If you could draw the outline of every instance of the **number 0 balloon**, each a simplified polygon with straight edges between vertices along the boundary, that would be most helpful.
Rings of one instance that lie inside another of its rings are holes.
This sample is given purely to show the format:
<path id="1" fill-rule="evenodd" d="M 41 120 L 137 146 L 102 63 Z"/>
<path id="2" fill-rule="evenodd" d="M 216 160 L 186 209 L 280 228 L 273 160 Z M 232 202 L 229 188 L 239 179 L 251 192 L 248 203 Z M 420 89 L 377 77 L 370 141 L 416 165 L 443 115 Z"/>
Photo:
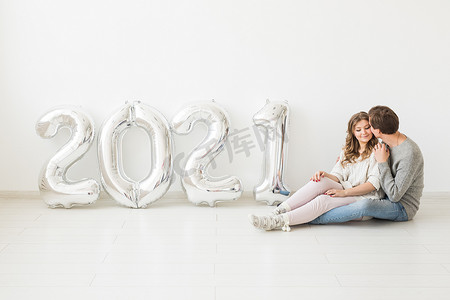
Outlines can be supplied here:
<path id="1" fill-rule="evenodd" d="M 98 154 L 102 183 L 106 191 L 119 203 L 125 206 L 136 208 L 140 208 L 145 207 L 161 198 L 167 191 L 170 186 L 173 167 L 173 148 L 172 135 L 167 121 L 164 116 L 155 109 L 139 102 L 131 104 L 127 104 L 118 111 L 110 116 L 104 123 L 99 137 L 98 148 Z M 123 170 L 121 153 L 121 147 L 122 139 L 127 129 L 132 126 L 138 126 L 144 129 L 149 136 L 152 142 L 152 167 L 150 172 L 146 178 L 139 182 L 134 181 L 126 176 Z"/>

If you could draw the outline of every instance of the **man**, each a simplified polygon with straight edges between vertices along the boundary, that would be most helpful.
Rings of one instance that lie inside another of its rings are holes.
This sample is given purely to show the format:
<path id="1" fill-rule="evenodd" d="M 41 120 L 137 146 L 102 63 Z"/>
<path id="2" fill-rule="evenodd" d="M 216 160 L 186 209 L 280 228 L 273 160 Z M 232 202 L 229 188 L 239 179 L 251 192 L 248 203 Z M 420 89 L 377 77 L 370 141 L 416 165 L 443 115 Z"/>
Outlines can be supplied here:
<path id="1" fill-rule="evenodd" d="M 423 169 L 424 165 L 422 154 L 417 144 L 408 137 L 398 131 L 399 123 L 399 119 L 393 110 L 385 106 L 375 106 L 369 110 L 369 121 L 371 126 L 371 130 L 375 136 L 384 142 L 376 146 L 374 151 L 380 173 L 381 188 L 386 192 L 386 198 L 380 200 L 364 199 L 351 204 L 333 209 L 310 222 L 310 224 L 322 224 L 346 222 L 352 220 L 360 220 L 366 217 L 370 217 L 395 221 L 407 221 L 413 219 L 419 207 L 421 197 L 424 185 L 423 183 L 424 173 Z"/>

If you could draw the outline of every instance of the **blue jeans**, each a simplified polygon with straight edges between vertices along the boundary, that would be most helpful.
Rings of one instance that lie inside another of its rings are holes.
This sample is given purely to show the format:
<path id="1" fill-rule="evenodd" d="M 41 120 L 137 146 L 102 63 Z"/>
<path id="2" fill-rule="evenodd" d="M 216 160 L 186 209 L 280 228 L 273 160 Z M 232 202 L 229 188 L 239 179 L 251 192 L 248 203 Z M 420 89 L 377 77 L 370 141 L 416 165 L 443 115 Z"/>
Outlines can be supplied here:
<path id="1" fill-rule="evenodd" d="M 398 202 L 392 202 L 388 199 L 372 200 L 374 199 L 363 199 L 348 205 L 335 208 L 327 212 L 310 222 L 310 224 L 319 224 L 340 223 L 362 218 L 364 216 L 370 216 L 375 218 L 401 222 L 402 221 L 408 221 L 408 217 L 403 205 Z"/>

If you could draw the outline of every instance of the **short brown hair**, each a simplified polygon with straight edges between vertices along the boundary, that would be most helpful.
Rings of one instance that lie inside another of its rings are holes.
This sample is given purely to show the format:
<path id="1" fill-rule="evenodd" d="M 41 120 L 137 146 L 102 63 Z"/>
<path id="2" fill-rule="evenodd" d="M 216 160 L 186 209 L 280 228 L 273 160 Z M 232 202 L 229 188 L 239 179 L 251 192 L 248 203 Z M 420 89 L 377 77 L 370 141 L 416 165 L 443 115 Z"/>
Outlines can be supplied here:
<path id="1" fill-rule="evenodd" d="M 379 129 L 383 134 L 393 134 L 398 131 L 399 125 L 399 118 L 393 110 L 386 106 L 374 106 L 369 111 L 370 122 L 371 126 L 375 129 Z"/>

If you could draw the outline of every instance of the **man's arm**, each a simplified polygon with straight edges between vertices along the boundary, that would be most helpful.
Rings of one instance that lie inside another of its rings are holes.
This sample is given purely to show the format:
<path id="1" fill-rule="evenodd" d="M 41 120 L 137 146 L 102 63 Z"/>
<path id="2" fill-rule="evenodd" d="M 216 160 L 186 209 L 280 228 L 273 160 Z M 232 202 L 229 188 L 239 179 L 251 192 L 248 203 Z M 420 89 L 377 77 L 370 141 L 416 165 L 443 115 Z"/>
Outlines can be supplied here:
<path id="1" fill-rule="evenodd" d="M 388 161 L 390 155 L 389 148 L 384 144 L 379 144 L 375 146 L 374 155 L 378 163 L 378 167 L 380 172 L 381 186 L 391 202 L 399 202 L 403 196 L 411 185 L 414 179 L 414 174 L 416 173 L 418 166 L 415 162 L 417 158 L 414 152 L 412 152 L 399 161 L 395 177 L 392 174 Z"/>
<path id="2" fill-rule="evenodd" d="M 381 185 L 383 189 L 391 202 L 396 202 L 400 201 L 413 182 L 418 168 L 420 164 L 414 163 L 415 159 L 413 154 L 410 159 L 404 159 L 398 164 L 398 168 L 395 177 L 393 176 L 390 168 L 387 162 L 379 163 L 379 168 L 381 176 Z"/>

